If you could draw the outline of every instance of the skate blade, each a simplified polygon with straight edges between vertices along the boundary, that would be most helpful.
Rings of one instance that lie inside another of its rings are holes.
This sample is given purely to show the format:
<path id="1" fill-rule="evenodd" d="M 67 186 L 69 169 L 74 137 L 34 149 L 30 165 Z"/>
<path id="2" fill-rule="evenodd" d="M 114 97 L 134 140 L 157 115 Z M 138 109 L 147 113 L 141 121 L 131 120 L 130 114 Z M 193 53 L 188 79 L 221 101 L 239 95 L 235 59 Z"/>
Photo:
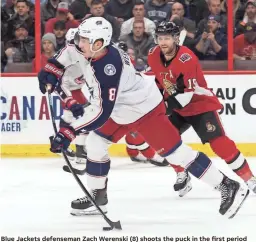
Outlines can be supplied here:
<path id="1" fill-rule="evenodd" d="M 224 215 L 228 217 L 230 219 L 234 218 L 235 216 L 242 206 L 244 202 L 248 196 L 250 192 L 248 188 L 246 187 L 241 187 L 241 184 L 237 192 L 234 200 L 233 203 L 226 213 Z"/>
<path id="2" fill-rule="evenodd" d="M 93 206 L 87 209 L 72 209 L 70 213 L 71 215 L 76 216 L 86 216 L 101 215 L 101 213 Z M 107 209 L 105 205 L 101 206 L 99 206 L 105 215 L 107 213 Z"/>
<path id="3" fill-rule="evenodd" d="M 189 182 L 185 188 L 180 190 L 179 191 L 179 197 L 183 197 L 192 190 L 192 186 L 190 182 Z"/>

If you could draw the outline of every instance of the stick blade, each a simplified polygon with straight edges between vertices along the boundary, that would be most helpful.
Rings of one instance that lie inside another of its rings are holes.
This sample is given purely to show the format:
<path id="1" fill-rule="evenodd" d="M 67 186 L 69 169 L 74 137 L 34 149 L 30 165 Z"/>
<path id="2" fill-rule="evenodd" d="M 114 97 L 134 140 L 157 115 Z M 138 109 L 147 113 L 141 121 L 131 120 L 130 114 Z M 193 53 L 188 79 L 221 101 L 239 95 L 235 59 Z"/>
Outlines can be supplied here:
<path id="1" fill-rule="evenodd" d="M 108 227 L 103 227 L 103 231 L 110 231 L 114 229 L 118 230 L 122 230 L 121 223 L 122 222 L 118 221 L 116 222 L 111 222 L 110 225 L 112 226 Z"/>

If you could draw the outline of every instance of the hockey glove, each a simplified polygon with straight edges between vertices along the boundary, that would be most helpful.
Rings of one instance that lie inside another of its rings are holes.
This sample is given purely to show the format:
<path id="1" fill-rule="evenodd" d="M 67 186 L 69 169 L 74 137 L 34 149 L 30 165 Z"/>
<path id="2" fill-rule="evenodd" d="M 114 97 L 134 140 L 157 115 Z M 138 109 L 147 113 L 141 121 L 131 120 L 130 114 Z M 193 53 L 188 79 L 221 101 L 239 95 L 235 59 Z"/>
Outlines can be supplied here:
<path id="1" fill-rule="evenodd" d="M 46 88 L 47 84 L 51 84 L 52 88 L 51 87 L 51 92 L 53 92 L 58 82 L 58 78 L 59 80 L 63 74 L 63 71 L 55 66 L 55 65 L 51 63 L 47 63 L 43 69 L 38 73 L 39 87 L 41 92 L 44 94 L 46 93 Z"/>
<path id="2" fill-rule="evenodd" d="M 76 135 L 75 134 L 75 130 L 70 126 L 66 127 L 61 127 L 59 131 L 53 139 L 51 143 L 51 146 L 50 151 L 54 153 L 61 153 L 62 150 L 66 151 L 68 148 L 71 142 L 75 139 Z"/>
<path id="3" fill-rule="evenodd" d="M 84 105 L 78 103 L 75 99 L 71 98 L 66 102 L 66 108 L 68 108 L 72 113 L 75 118 L 78 118 L 79 116 L 83 116 L 84 112 Z"/>

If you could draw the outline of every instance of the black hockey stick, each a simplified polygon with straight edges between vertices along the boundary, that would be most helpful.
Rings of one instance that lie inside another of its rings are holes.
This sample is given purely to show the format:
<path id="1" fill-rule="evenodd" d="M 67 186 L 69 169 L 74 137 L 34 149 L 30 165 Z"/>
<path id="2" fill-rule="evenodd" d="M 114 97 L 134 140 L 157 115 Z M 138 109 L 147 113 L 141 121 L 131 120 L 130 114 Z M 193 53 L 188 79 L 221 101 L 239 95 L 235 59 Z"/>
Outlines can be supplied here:
<path id="1" fill-rule="evenodd" d="M 72 167 L 73 172 L 78 175 L 84 175 L 86 172 L 86 168 L 82 170 L 78 169 Z M 71 173 L 71 171 L 67 165 L 64 165 L 63 168 L 64 171 L 67 172 Z"/>
<path id="2" fill-rule="evenodd" d="M 103 231 L 107 231 L 115 229 L 122 230 L 121 224 L 120 221 L 114 222 L 109 219 L 104 213 L 101 209 L 96 203 L 92 196 L 91 195 L 84 186 L 80 179 L 79 178 L 73 170 L 73 169 L 64 151 L 62 151 L 62 154 L 67 164 L 67 165 L 73 176 L 79 185 L 80 187 L 92 203 L 101 214 L 104 219 L 109 225 L 111 227 L 103 227 Z M 50 105 L 50 111 L 52 123 L 55 134 L 57 133 L 57 128 L 54 115 L 52 98 L 50 90 L 47 88 L 49 107 Z"/>

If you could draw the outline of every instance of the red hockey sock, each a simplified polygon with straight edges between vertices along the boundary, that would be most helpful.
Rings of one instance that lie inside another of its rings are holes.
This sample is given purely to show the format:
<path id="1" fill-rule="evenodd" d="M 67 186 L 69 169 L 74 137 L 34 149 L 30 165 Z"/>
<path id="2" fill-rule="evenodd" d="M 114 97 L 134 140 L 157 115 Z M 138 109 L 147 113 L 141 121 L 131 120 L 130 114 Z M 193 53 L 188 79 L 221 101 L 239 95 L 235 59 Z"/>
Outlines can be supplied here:
<path id="1" fill-rule="evenodd" d="M 136 157 L 139 153 L 140 152 L 136 149 L 131 149 L 126 146 L 126 150 L 129 156 L 132 157 Z"/>
<path id="2" fill-rule="evenodd" d="M 154 157 L 155 153 L 156 153 L 154 149 L 153 149 L 149 146 L 147 146 L 149 147 L 144 150 L 140 150 L 141 153 L 148 159 L 152 159 Z"/>
<path id="3" fill-rule="evenodd" d="M 209 142 L 212 149 L 220 158 L 224 159 L 231 169 L 239 176 L 245 181 L 248 181 L 253 175 L 248 164 L 246 160 L 237 148 L 234 142 L 235 141 L 230 140 L 227 136 L 222 136 L 210 141 Z"/>
<path id="4" fill-rule="evenodd" d="M 184 168 L 183 167 L 171 164 L 170 164 L 173 169 L 174 169 L 176 173 L 183 172 L 184 170 Z"/>

